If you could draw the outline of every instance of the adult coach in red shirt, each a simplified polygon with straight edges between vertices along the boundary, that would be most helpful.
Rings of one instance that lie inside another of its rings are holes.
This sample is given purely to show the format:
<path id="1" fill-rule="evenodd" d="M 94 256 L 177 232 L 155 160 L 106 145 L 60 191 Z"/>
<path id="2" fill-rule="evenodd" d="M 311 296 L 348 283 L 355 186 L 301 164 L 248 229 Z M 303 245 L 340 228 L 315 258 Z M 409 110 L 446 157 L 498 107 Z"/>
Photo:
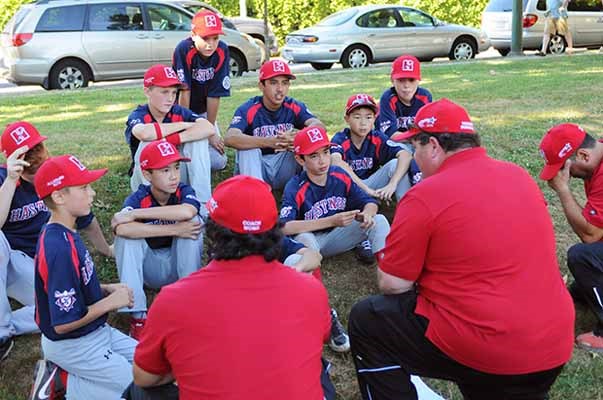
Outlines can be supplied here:
<path id="1" fill-rule="evenodd" d="M 572 354 L 574 311 L 571 299 L 559 274 L 553 227 L 542 193 L 527 172 L 515 165 L 488 157 L 465 109 L 445 99 L 421 107 L 416 116 L 414 127 L 396 137 L 411 140 L 416 149 L 415 158 L 423 173 L 424 181 L 410 190 L 398 205 L 393 224 L 384 249 L 378 255 L 378 283 L 383 295 L 368 298 L 353 306 L 349 321 L 351 345 L 363 399 L 417 399 L 416 391 L 410 380 L 410 374 L 439 378 L 456 382 L 465 399 L 511 400 L 516 399 L 545 399 L 549 389 Z"/>
<path id="2" fill-rule="evenodd" d="M 206 239 L 212 261 L 202 270 L 163 288 L 150 309 L 146 325 L 134 357 L 134 383 L 141 387 L 150 387 L 177 380 L 180 399 L 212 399 L 229 400 L 254 399 L 323 400 L 323 390 L 321 386 L 321 355 L 323 344 L 330 336 L 331 320 L 326 290 L 312 275 L 300 273 L 278 262 L 282 237 L 276 205 L 268 184 L 241 174 L 218 185 L 208 203 L 209 219 L 206 225 Z M 168 395 L 163 394 L 155 398 L 167 399 Z"/>

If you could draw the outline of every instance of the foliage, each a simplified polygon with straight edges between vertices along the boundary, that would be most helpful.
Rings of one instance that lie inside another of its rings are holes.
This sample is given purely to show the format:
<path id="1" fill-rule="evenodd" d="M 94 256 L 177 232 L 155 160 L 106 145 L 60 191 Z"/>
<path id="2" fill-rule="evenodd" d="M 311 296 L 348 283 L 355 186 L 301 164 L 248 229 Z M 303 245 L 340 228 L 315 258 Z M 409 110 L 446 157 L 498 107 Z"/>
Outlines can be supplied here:
<path id="1" fill-rule="evenodd" d="M 19 8 L 22 4 L 30 3 L 34 0 L 0 0 L 0 29 L 4 28 L 5 25 Z"/>
<path id="2" fill-rule="evenodd" d="M 430 0 L 405 0 L 404 5 L 420 9 L 431 14 L 441 20 L 447 22 L 466 25 L 475 27 L 479 27 L 481 23 L 481 15 L 489 0 L 440 0 L 436 1 Z"/>

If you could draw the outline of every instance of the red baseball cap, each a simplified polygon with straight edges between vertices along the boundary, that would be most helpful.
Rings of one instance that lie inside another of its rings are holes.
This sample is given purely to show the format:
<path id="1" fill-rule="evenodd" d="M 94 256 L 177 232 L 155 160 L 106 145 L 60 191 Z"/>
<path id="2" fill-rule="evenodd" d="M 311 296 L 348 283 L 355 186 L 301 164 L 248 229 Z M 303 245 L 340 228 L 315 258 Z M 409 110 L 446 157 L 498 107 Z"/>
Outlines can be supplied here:
<path id="1" fill-rule="evenodd" d="M 36 128 L 30 123 L 23 121 L 19 121 L 7 125 L 1 137 L 0 146 L 4 154 L 7 158 L 16 150 L 21 147 L 26 146 L 31 149 L 48 138 L 44 136 L 41 136 Z"/>
<path id="2" fill-rule="evenodd" d="M 287 63 L 281 60 L 274 59 L 276 60 L 270 60 L 264 63 L 261 67 L 259 73 L 259 82 L 278 76 L 285 76 L 292 80 L 297 78 L 293 75 Z"/>
<path id="3" fill-rule="evenodd" d="M 145 72 L 144 77 L 144 87 L 147 88 L 152 86 L 165 87 L 170 87 L 174 86 L 185 87 L 179 79 L 176 73 L 172 68 L 172 67 L 160 64 L 156 64 L 151 67 Z"/>
<path id="4" fill-rule="evenodd" d="M 330 146 L 330 142 L 325 129 L 320 126 L 309 126 L 298 131 L 294 139 L 294 151 L 296 155 L 308 155 L 325 146 Z"/>
<path id="5" fill-rule="evenodd" d="M 415 57 L 411 55 L 403 55 L 397 58 L 396 58 L 392 65 L 391 76 L 392 79 L 408 78 L 420 80 L 421 78 L 421 69 L 419 60 Z"/>
<path id="6" fill-rule="evenodd" d="M 164 139 L 161 140 L 155 140 L 144 147 L 140 155 L 140 165 L 142 170 L 148 170 L 164 168 L 170 164 L 179 161 L 189 162 L 190 158 L 182 157 L 178 150 L 175 146 Z"/>
<path id="7" fill-rule="evenodd" d="M 107 173 L 108 169 L 88 170 L 74 155 L 63 155 L 55 157 L 51 157 L 42 164 L 36 173 L 34 179 L 34 186 L 40 200 L 50 195 L 55 191 L 68 187 L 85 185 L 93 182 L 97 180 Z"/>
<path id="8" fill-rule="evenodd" d="M 237 175 L 218 184 L 206 205 L 210 218 L 218 224 L 240 234 L 259 234 L 270 230 L 276 225 L 278 218 L 276 203 L 269 185 L 263 181 L 246 175 Z"/>
<path id="9" fill-rule="evenodd" d="M 407 131 L 394 134 L 391 138 L 393 140 L 403 140 L 408 139 L 422 132 L 434 134 L 442 133 L 457 134 L 465 133 L 466 134 L 476 134 L 474 126 L 466 110 L 459 105 L 445 98 L 425 105 L 419 109 L 414 119 L 414 123 Z"/>
<path id="10" fill-rule="evenodd" d="M 373 97 L 367 94 L 357 94 L 349 97 L 346 104 L 345 114 L 348 115 L 355 109 L 361 107 L 367 107 L 373 110 L 374 113 L 377 114 L 379 109 L 378 105 Z"/>
<path id="11" fill-rule="evenodd" d="M 585 130 L 576 124 L 565 123 L 554 126 L 546 133 L 541 142 L 539 148 L 540 155 L 544 158 L 545 164 L 540 174 L 540 178 L 547 181 L 555 177 L 560 169 L 564 166 L 566 160 L 577 150 L 584 140 L 586 135 Z"/>
<path id="12" fill-rule="evenodd" d="M 201 37 L 207 37 L 217 35 L 224 35 L 222 27 L 222 23 L 221 19 L 219 15 L 211 11 L 207 10 L 201 10 L 195 14 L 192 20 L 191 26 L 191 30 L 193 34 Z"/>

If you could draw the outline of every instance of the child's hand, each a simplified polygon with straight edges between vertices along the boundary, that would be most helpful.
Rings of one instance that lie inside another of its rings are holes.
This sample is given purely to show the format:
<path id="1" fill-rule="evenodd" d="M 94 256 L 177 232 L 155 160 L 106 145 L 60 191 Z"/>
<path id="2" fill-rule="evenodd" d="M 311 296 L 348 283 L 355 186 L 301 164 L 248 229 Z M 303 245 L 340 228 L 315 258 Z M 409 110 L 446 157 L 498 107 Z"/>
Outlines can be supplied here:
<path id="1" fill-rule="evenodd" d="M 12 180 L 16 181 L 20 178 L 25 168 L 31 165 L 23 159 L 24 155 L 28 150 L 28 146 L 22 146 L 14 151 L 7 159 L 7 177 Z"/>
<path id="2" fill-rule="evenodd" d="M 125 307 L 132 308 L 134 305 L 134 298 L 132 289 L 123 284 L 108 285 L 113 287 L 109 290 L 112 290 L 107 298 L 110 302 L 111 308 L 115 310 Z"/>
<path id="3" fill-rule="evenodd" d="M 188 221 L 182 221 L 175 224 L 176 234 L 175 236 L 183 238 L 192 239 L 197 239 L 200 233 L 202 228 L 202 224 L 197 220 L 192 220 Z"/>
<path id="4" fill-rule="evenodd" d="M 135 221 L 135 218 L 133 213 L 129 210 L 123 210 L 114 214 L 114 215 L 111 221 L 111 226 L 114 233 L 118 225 L 128 223 Z"/>
<path id="5" fill-rule="evenodd" d="M 374 216 L 370 214 L 362 213 L 364 212 L 359 212 L 356 216 L 356 220 L 360 222 L 360 228 L 365 230 L 371 228 L 374 224 Z"/>
<path id="6" fill-rule="evenodd" d="M 338 227 L 342 227 L 350 225 L 354 220 L 359 212 L 359 210 L 354 210 L 350 211 L 346 211 L 338 213 L 330 217 L 333 220 L 334 226 Z"/>
<path id="7" fill-rule="evenodd" d="M 391 184 L 389 184 L 381 188 L 376 190 L 377 196 L 374 196 L 379 198 L 388 202 L 391 201 L 392 197 L 395 192 L 396 186 Z"/>

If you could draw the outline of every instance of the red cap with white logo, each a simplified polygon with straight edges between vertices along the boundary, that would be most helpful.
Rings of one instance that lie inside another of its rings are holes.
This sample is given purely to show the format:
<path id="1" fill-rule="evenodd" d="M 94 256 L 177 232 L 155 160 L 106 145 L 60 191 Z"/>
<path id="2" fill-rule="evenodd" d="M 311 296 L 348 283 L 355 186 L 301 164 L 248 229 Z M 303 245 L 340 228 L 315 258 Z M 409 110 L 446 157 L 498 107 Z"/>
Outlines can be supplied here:
<path id="1" fill-rule="evenodd" d="M 31 149 L 48 138 L 44 136 L 41 136 L 36 128 L 30 123 L 23 121 L 19 121 L 7 125 L 0 139 L 2 151 L 7 158 L 16 150 L 21 147 L 26 146 Z"/>
<path id="2" fill-rule="evenodd" d="M 372 109 L 375 114 L 377 114 L 379 109 L 378 105 L 373 97 L 367 94 L 357 94 L 349 97 L 346 104 L 345 114 L 348 115 L 354 110 L 360 107 L 366 107 Z"/>
<path id="3" fill-rule="evenodd" d="M 238 175 L 224 181 L 216 186 L 212 196 L 206 204 L 209 216 L 214 222 L 237 233 L 244 234 L 257 234 L 265 232 L 275 227 L 278 217 L 277 207 L 269 185 L 263 181 L 246 175 Z"/>
<path id="4" fill-rule="evenodd" d="M 42 199 L 50 195 L 55 191 L 68 187 L 85 185 L 93 182 L 97 180 L 107 173 L 108 169 L 88 170 L 74 155 L 61 155 L 63 156 L 52 157 L 46 160 L 40 167 L 36 173 L 34 179 L 34 186 L 39 198 Z"/>
<path id="5" fill-rule="evenodd" d="M 544 158 L 545 164 L 540 174 L 540 178 L 547 181 L 555 177 L 559 171 L 564 165 L 566 160 L 577 150 L 584 140 L 586 133 L 583 128 L 575 124 L 565 123 L 554 126 L 546 133 L 541 142 L 539 148 L 540 155 Z"/>
<path id="6" fill-rule="evenodd" d="M 224 35 L 222 27 L 222 22 L 219 15 L 211 11 L 207 10 L 201 10 L 195 14 L 192 20 L 191 26 L 191 30 L 193 34 L 199 36 L 203 38 L 211 36 L 220 35 Z"/>
<path id="7" fill-rule="evenodd" d="M 415 57 L 411 55 L 403 55 L 394 60 L 392 65 L 391 78 L 394 79 L 409 78 L 419 80 L 421 79 L 421 69 L 419 60 Z"/>
<path id="8" fill-rule="evenodd" d="M 148 170 L 164 168 L 172 163 L 179 161 L 183 161 L 187 162 L 191 159 L 181 156 L 181 155 L 176 147 L 164 139 L 154 141 L 145 146 L 141 152 L 140 157 L 140 166 L 142 170 Z"/>
<path id="9" fill-rule="evenodd" d="M 456 134 L 476 134 L 474 126 L 466 110 L 459 105 L 445 98 L 425 105 L 419 109 L 414 119 L 414 123 L 407 131 L 394 134 L 391 138 L 393 140 L 406 140 L 422 132 L 433 134 L 443 133 Z"/>
<path id="10" fill-rule="evenodd" d="M 326 146 L 330 146 L 330 142 L 325 129 L 320 126 L 309 126 L 298 131 L 294 139 L 294 151 L 296 155 L 306 155 L 314 153 L 317 150 Z"/>
<path id="11" fill-rule="evenodd" d="M 151 67 L 145 72 L 143 81 L 145 89 L 152 86 L 165 87 L 179 86 L 177 87 L 186 87 L 186 85 L 182 84 L 172 67 L 160 64 L 156 64 Z"/>
<path id="12" fill-rule="evenodd" d="M 259 73 L 259 82 L 278 76 L 285 76 L 289 79 L 296 79 L 295 75 L 293 75 L 287 63 L 281 60 L 274 59 L 276 60 L 270 60 L 264 63 L 261 67 Z"/>

